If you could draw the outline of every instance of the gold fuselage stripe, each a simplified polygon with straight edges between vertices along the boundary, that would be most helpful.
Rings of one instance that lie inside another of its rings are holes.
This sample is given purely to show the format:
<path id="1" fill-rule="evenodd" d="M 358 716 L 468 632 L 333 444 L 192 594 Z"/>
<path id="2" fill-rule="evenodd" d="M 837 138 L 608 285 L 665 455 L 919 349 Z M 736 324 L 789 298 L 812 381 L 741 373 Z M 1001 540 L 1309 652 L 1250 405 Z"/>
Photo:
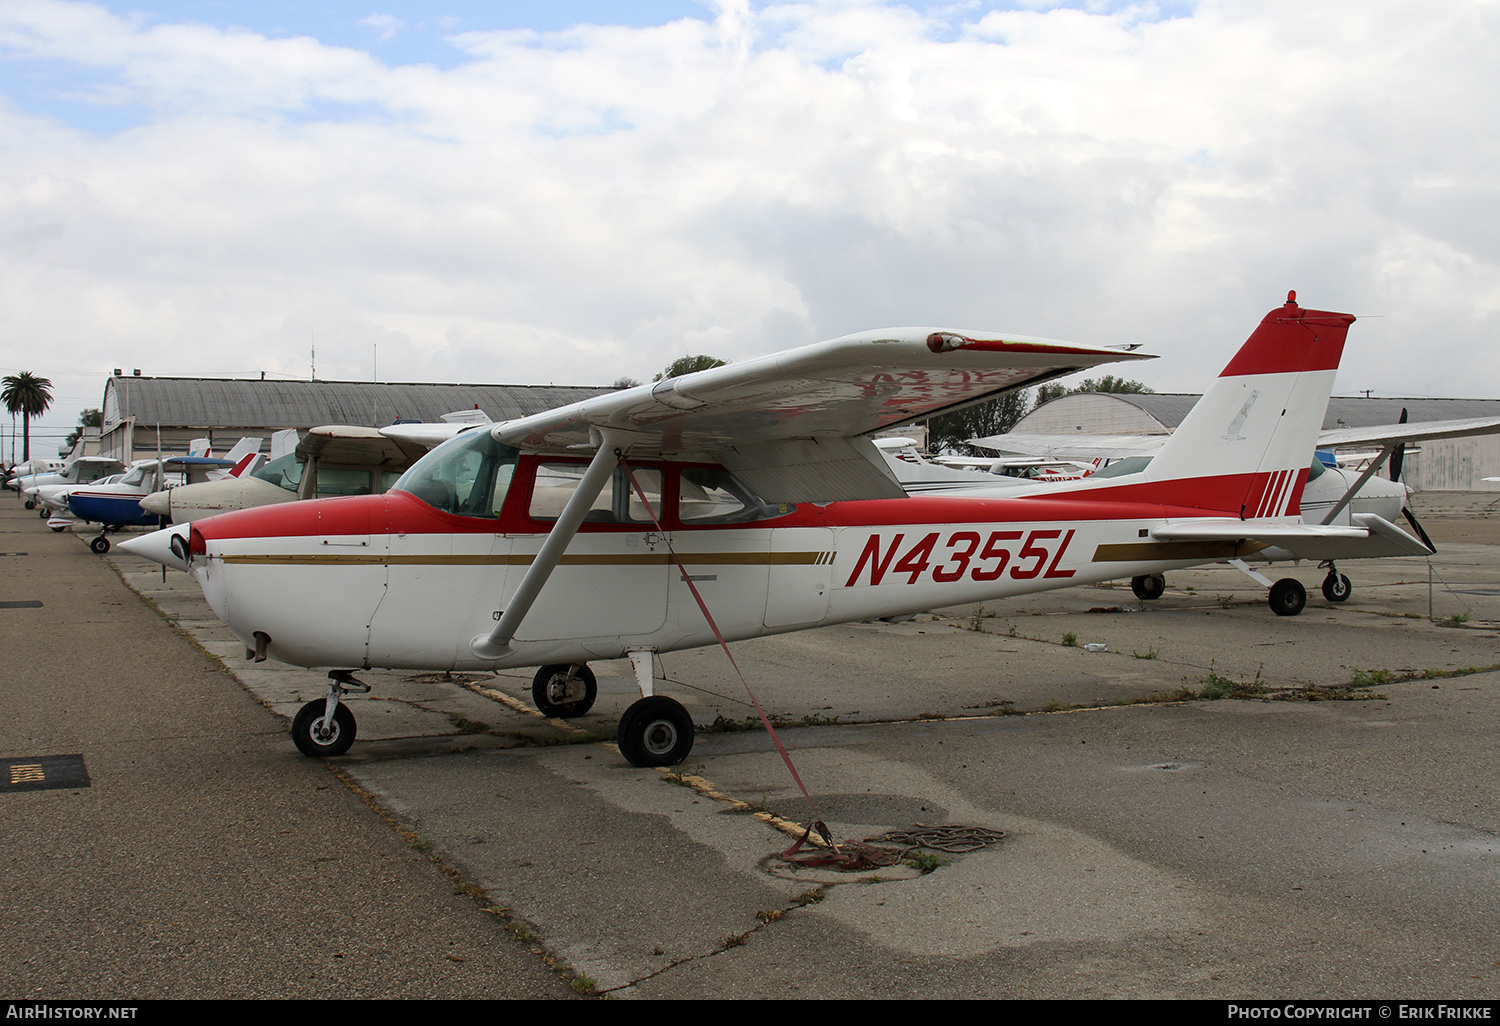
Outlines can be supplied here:
<path id="1" fill-rule="evenodd" d="M 218 558 L 227 564 L 262 565 L 358 565 L 529 566 L 536 557 L 531 554 L 405 554 L 310 553 L 306 554 L 226 554 Z M 819 565 L 832 563 L 833 552 L 727 552 L 723 553 L 680 553 L 678 557 L 684 565 Z M 671 554 L 664 552 L 617 554 L 609 553 L 564 555 L 559 562 L 563 565 L 666 565 L 672 562 Z"/>

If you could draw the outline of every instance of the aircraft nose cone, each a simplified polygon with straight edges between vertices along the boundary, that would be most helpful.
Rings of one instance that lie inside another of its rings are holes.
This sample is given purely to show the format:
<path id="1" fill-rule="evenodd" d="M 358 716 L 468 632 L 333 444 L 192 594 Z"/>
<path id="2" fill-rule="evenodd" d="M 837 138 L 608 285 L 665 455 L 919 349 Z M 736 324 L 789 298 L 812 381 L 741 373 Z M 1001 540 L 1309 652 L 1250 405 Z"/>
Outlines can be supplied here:
<path id="1" fill-rule="evenodd" d="M 180 550 L 186 553 L 190 526 L 184 523 L 117 543 L 117 550 L 154 561 L 171 568 L 185 571 L 189 569 L 187 562 L 173 551 L 172 540 L 181 537 Z"/>
<path id="2" fill-rule="evenodd" d="M 159 516 L 170 516 L 170 492 L 166 490 L 151 493 L 140 500 L 140 505 L 147 513 Z"/>

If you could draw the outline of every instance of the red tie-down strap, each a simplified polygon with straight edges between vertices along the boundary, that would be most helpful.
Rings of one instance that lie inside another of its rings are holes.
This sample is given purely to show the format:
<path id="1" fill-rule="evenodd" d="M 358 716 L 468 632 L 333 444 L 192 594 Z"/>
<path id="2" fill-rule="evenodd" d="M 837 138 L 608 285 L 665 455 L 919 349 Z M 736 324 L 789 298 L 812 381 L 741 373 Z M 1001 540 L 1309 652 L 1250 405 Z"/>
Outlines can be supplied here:
<path id="1" fill-rule="evenodd" d="M 789 858 L 807 841 L 815 829 L 840 860 L 844 857 L 821 818 L 819 811 L 800 777 L 788 752 L 737 663 L 711 613 L 686 568 L 676 553 L 668 534 L 621 451 L 617 449 L 615 454 L 637 497 L 649 515 L 654 526 L 665 542 L 672 562 L 678 569 L 683 581 L 687 586 L 718 643 L 736 672 L 750 700 L 808 805 L 812 815 L 812 822 L 803 835 L 782 857 Z"/>

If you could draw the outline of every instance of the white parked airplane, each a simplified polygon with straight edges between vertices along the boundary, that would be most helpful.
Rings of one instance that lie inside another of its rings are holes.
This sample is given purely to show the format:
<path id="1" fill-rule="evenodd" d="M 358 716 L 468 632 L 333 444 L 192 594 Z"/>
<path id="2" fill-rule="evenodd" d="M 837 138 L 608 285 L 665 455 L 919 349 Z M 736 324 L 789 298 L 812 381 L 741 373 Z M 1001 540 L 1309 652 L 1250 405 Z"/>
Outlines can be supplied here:
<path id="1" fill-rule="evenodd" d="M 1360 428 L 1339 428 L 1320 431 L 1317 438 L 1318 453 L 1354 446 L 1375 447 L 1361 459 L 1358 470 L 1314 457 L 1300 504 L 1304 523 L 1366 526 L 1370 532 L 1365 538 L 1333 541 L 1291 549 L 1274 545 L 1230 563 L 1269 588 L 1273 583 L 1250 567 L 1247 561 L 1265 562 L 1309 560 L 1328 571 L 1321 586 L 1325 598 L 1336 603 L 1347 600 L 1352 593 L 1351 580 L 1337 569 L 1337 560 L 1431 555 L 1437 550 L 1407 506 L 1411 490 L 1399 480 L 1404 447 L 1421 441 L 1500 433 L 1500 418 L 1476 418 L 1407 423 L 1404 409 L 1399 423 Z M 1028 453 L 1062 459 L 1110 460 L 1107 474 L 1144 466 L 1163 445 L 1163 435 L 1046 435 L 1013 433 L 970 440 L 970 444 L 1005 453 Z M 1162 575 L 1144 575 L 1132 579 L 1133 592 L 1141 599 L 1159 599 L 1166 588 Z M 1302 608 L 1271 603 L 1281 615 L 1295 615 Z M 1405 517 L 1416 536 L 1398 527 L 1395 521 Z M 1390 479 L 1377 476 L 1378 471 L 1389 464 Z"/>
<path id="2" fill-rule="evenodd" d="M 393 430 L 334 425 L 314 427 L 299 441 L 295 428 L 279 432 L 273 438 L 273 458 L 265 466 L 227 480 L 201 483 L 155 492 L 141 501 L 145 510 L 169 518 L 174 523 L 186 523 L 227 512 L 306 499 L 382 493 L 431 448 L 468 427 L 491 422 L 481 411 L 467 410 L 445 415 L 441 424 L 404 424 Z"/>
<path id="3" fill-rule="evenodd" d="M 549 715 L 581 715 L 595 699 L 589 660 L 630 657 L 642 696 L 623 715 L 617 733 L 623 755 L 636 766 L 679 763 L 693 745 L 693 722 L 682 704 L 654 692 L 654 653 L 1192 566 L 1282 545 L 1368 536 L 1367 527 L 1306 525 L 1298 514 L 1307 461 L 1353 316 L 1300 308 L 1293 296 L 1267 315 L 1177 432 L 1139 473 L 1050 484 L 1036 494 L 997 498 L 904 495 L 867 435 L 1003 392 L 1138 354 L 1007 335 L 924 329 L 875 331 L 605 395 L 546 413 L 469 430 L 427 454 L 385 494 L 284 504 L 208 518 L 126 542 L 121 548 L 189 571 L 252 657 L 332 669 L 327 697 L 308 703 L 293 722 L 293 738 L 304 753 L 336 755 L 348 749 L 357 727 L 342 695 L 366 687 L 351 675 L 358 668 L 493 669 L 539 665 L 532 694 Z M 1289 579 L 1272 590 L 1301 601 L 1301 584 Z"/>

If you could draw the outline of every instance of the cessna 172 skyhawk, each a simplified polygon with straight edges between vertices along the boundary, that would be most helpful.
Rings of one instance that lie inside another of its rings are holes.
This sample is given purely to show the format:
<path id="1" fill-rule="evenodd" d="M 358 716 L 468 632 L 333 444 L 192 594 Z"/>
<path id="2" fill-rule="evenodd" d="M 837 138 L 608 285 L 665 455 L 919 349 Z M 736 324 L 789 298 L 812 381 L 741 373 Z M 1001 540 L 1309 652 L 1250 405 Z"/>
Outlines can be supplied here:
<path id="1" fill-rule="evenodd" d="M 623 755 L 636 766 L 679 763 L 692 748 L 694 723 L 681 703 L 653 692 L 653 653 L 1133 576 L 1227 559 L 1268 546 L 1366 535 L 1361 527 L 1305 525 L 1298 518 L 1307 462 L 1353 316 L 1300 308 L 1292 295 L 1268 315 L 1144 472 L 1116 478 L 1097 474 L 1018 498 L 906 497 L 866 435 L 1002 392 L 1136 354 L 1016 336 L 924 329 L 870 332 L 601 396 L 546 413 L 466 430 L 419 460 L 386 494 L 282 504 L 215 516 L 125 542 L 120 548 L 192 572 L 214 610 L 257 658 L 332 669 L 327 697 L 308 703 L 293 721 L 294 741 L 308 754 L 337 755 L 348 749 L 357 728 L 343 694 L 366 687 L 351 676 L 356 668 L 491 669 L 539 666 L 532 693 L 543 713 L 566 716 L 586 713 L 597 692 L 589 660 L 631 658 L 642 697 L 622 715 L 617 734 Z"/>

